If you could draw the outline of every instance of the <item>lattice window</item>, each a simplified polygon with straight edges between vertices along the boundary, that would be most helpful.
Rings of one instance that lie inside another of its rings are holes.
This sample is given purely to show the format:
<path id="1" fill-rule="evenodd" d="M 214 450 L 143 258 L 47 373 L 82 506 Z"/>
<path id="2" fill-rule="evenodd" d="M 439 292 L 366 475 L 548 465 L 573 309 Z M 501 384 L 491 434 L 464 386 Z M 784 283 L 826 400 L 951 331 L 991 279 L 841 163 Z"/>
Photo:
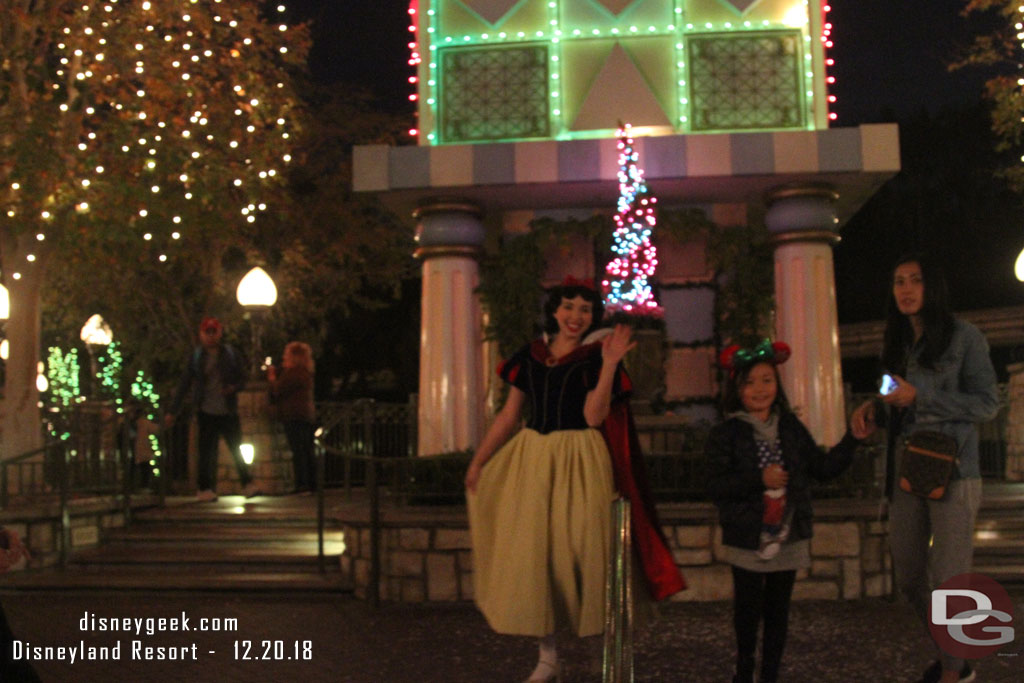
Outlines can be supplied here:
<path id="1" fill-rule="evenodd" d="M 461 142 L 550 137 L 548 78 L 548 51 L 546 46 L 526 46 L 511 48 L 459 48 L 443 50 L 441 56 L 441 137 L 443 142 Z"/>
<path id="2" fill-rule="evenodd" d="M 800 34 L 796 32 L 772 32 L 768 33 L 692 36 L 688 39 L 690 77 L 691 125 L 693 130 L 722 130 L 802 127 L 805 121 L 803 89 L 800 67 Z"/>

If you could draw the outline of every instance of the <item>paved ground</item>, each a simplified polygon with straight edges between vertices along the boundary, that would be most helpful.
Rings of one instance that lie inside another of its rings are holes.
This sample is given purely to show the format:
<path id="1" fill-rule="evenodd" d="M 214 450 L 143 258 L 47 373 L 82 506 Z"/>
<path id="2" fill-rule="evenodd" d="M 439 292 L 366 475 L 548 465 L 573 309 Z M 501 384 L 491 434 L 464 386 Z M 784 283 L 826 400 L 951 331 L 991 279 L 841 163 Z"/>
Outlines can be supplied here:
<path id="1" fill-rule="evenodd" d="M 44 683 L 100 681 L 215 682 L 341 681 L 355 683 L 462 683 L 520 681 L 532 669 L 535 646 L 531 639 L 494 635 L 471 605 L 423 606 L 386 605 L 377 611 L 347 596 L 198 593 L 6 592 L 0 595 L 17 637 L 32 646 L 120 646 L 120 661 L 62 663 L 54 661 L 35 662 Z M 795 602 L 782 680 L 793 682 L 910 682 L 930 661 L 926 639 L 904 605 L 871 599 L 851 602 Z M 732 640 L 728 604 L 675 603 L 665 607 L 655 629 L 639 640 L 636 650 L 636 680 L 652 682 L 725 682 L 731 677 Z M 1024 680 L 1024 595 L 1016 594 L 1016 640 L 996 655 L 977 662 L 978 682 Z M 187 616 L 191 631 L 145 633 L 115 633 L 79 629 L 86 611 L 97 617 L 168 618 Z M 574 683 L 599 682 L 599 643 L 565 638 L 562 652 L 569 666 L 563 681 Z M 173 648 L 195 646 L 197 661 L 133 660 L 132 641 L 154 649 L 150 656 L 169 655 Z M 237 631 L 198 631 L 201 619 L 237 619 Z M 264 653 L 289 660 L 260 660 Z"/>

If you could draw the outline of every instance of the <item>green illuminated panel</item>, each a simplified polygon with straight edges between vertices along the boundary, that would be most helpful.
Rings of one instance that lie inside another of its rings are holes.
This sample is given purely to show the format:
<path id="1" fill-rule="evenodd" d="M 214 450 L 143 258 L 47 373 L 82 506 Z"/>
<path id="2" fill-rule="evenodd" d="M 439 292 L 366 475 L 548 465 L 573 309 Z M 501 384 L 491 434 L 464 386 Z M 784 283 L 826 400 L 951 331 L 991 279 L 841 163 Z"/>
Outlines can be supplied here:
<path id="1" fill-rule="evenodd" d="M 469 47 L 445 49 L 440 51 L 442 81 L 439 114 L 442 143 L 495 140 L 543 138 L 551 136 L 548 85 L 548 45 L 522 45 L 515 47 Z"/>
<path id="2" fill-rule="evenodd" d="M 693 131 L 802 128 L 805 122 L 805 101 L 802 77 L 802 34 L 798 31 L 778 31 L 772 32 L 692 35 L 687 42 L 689 55 L 690 125 Z"/>

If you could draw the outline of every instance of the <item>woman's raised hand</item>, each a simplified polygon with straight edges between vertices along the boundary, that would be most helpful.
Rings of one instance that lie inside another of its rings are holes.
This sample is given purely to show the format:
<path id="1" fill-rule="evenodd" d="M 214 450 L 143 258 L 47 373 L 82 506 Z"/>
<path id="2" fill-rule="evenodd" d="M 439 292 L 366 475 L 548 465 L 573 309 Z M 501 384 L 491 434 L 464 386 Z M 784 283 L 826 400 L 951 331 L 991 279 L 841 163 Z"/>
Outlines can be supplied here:
<path id="1" fill-rule="evenodd" d="M 601 341 L 602 347 L 602 358 L 606 361 L 616 363 L 620 362 L 625 355 L 636 346 L 636 342 L 631 340 L 632 328 L 627 325 L 621 324 L 617 324 L 610 335 L 605 336 Z"/>

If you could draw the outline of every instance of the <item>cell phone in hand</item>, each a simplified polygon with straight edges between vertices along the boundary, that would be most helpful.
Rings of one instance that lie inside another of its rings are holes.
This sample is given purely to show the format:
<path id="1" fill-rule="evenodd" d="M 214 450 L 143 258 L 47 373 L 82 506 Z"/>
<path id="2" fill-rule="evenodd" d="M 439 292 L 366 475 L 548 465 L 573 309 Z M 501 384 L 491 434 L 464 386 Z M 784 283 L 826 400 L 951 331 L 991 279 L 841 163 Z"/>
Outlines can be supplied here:
<path id="1" fill-rule="evenodd" d="M 879 394 L 887 395 L 893 392 L 898 386 L 898 384 L 892 376 L 888 374 L 883 374 L 880 384 Z"/>

